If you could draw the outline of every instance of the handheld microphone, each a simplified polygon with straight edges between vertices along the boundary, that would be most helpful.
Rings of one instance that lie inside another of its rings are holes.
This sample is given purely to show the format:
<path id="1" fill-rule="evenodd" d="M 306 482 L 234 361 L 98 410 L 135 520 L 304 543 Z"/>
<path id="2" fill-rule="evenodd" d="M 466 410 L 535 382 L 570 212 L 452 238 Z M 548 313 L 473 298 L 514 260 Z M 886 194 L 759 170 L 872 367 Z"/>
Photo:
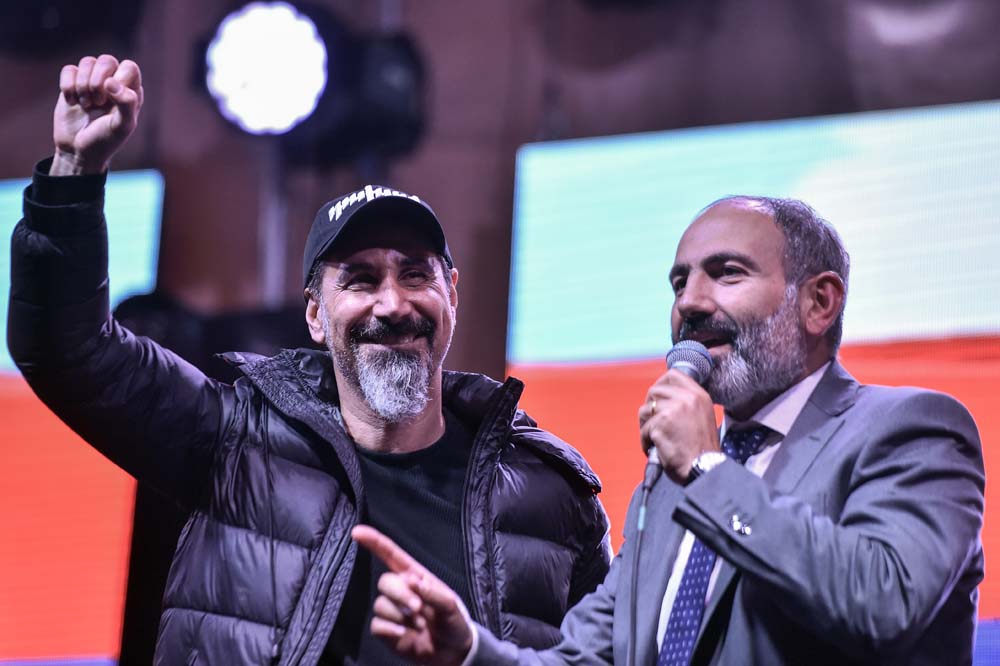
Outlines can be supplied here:
<path id="1" fill-rule="evenodd" d="M 627 663 L 631 666 L 635 664 L 635 634 L 637 622 L 637 602 L 639 561 L 645 525 L 646 509 L 649 493 L 663 471 L 655 446 L 650 446 L 647 452 L 648 460 L 642 486 L 642 494 L 637 521 L 637 532 L 635 544 L 636 554 L 631 578 L 630 615 L 629 642 L 627 648 Z M 677 369 L 703 385 L 710 375 L 713 365 L 712 359 L 706 347 L 701 343 L 691 340 L 684 340 L 673 346 L 666 355 L 666 362 L 669 369 Z"/>
<path id="2" fill-rule="evenodd" d="M 693 379 L 701 385 L 707 381 L 713 366 L 713 361 L 706 347 L 701 343 L 691 340 L 684 340 L 673 346 L 666 355 L 666 364 L 669 369 L 677 369 Z M 643 484 L 643 489 L 648 491 L 663 472 L 655 446 L 650 446 L 647 452 L 648 461 Z M 644 518 L 644 510 L 641 517 Z"/>

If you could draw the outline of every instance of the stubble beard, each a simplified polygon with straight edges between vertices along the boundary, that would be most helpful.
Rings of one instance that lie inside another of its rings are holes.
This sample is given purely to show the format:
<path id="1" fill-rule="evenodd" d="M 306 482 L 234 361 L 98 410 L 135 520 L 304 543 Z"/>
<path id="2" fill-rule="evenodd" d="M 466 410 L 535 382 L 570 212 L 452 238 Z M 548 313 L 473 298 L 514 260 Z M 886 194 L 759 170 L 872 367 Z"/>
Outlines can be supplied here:
<path id="1" fill-rule="evenodd" d="M 320 302 L 320 314 L 328 348 L 346 381 L 350 382 L 360 393 L 369 409 L 384 423 L 395 424 L 406 422 L 422 413 L 430 401 L 431 383 L 440 365 L 440 361 L 436 363 L 431 350 L 434 337 L 434 324 L 425 319 L 403 325 L 404 330 L 412 330 L 426 336 L 427 349 L 415 352 L 371 346 L 363 342 L 398 330 L 399 325 L 393 326 L 376 319 L 350 328 L 346 345 L 335 344 L 331 325 L 324 306 Z M 445 353 L 450 342 L 450 338 L 446 344 Z"/>
<path id="2" fill-rule="evenodd" d="M 726 331 L 731 337 L 731 351 L 716 362 L 704 386 L 715 404 L 721 404 L 727 412 L 736 413 L 744 411 L 747 406 L 763 403 L 781 393 L 799 380 L 806 366 L 806 351 L 805 338 L 798 316 L 798 288 L 794 285 L 788 285 L 782 305 L 770 316 L 745 322 L 737 322 L 729 318 L 723 322 L 713 322 L 712 328 Z"/>

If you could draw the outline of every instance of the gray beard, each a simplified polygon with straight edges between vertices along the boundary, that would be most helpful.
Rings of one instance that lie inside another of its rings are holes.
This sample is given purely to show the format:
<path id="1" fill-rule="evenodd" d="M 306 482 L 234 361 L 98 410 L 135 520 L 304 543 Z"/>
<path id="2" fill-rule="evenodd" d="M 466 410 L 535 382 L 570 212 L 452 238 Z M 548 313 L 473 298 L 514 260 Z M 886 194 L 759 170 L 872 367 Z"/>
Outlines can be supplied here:
<path id="1" fill-rule="evenodd" d="M 714 402 L 723 406 L 726 411 L 737 412 L 749 405 L 778 395 L 799 379 L 806 366 L 805 338 L 802 331 L 797 312 L 798 290 L 795 285 L 788 285 L 783 303 L 775 313 L 766 318 L 740 324 L 732 343 L 732 351 L 715 365 L 706 384 L 706 389 Z"/>
<path id="2" fill-rule="evenodd" d="M 320 314 L 328 348 L 346 380 L 359 390 L 369 408 L 385 423 L 402 423 L 420 414 L 430 401 L 430 385 L 433 371 L 429 350 L 427 355 L 407 353 L 389 349 L 381 349 L 364 352 L 358 344 L 348 344 L 346 348 L 334 347 L 332 332 L 324 305 L 320 302 Z"/>
<path id="3" fill-rule="evenodd" d="M 428 404 L 431 375 L 429 364 L 421 356 L 385 349 L 363 353 L 352 345 L 349 352 L 352 362 L 348 364 L 342 362 L 341 367 L 346 369 L 350 367 L 353 371 L 345 373 L 358 387 L 370 409 L 386 423 L 401 423 L 420 414 Z"/>

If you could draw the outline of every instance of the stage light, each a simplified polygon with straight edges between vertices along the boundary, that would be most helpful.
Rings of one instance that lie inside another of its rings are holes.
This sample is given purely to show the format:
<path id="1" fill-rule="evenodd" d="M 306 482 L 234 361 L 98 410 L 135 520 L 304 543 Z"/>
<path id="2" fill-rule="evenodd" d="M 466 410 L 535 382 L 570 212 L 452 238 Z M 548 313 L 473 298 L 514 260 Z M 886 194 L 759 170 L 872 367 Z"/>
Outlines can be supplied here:
<path id="1" fill-rule="evenodd" d="M 261 2 L 256 0 L 227 15 L 220 23 L 212 38 L 198 43 L 195 74 L 200 88 L 209 90 L 223 116 L 247 133 L 278 135 L 282 163 L 294 166 L 359 163 L 384 165 L 387 159 L 413 150 L 425 127 L 424 98 L 425 68 L 415 43 L 407 34 L 356 34 L 323 6 L 306 2 Z"/>
<path id="2" fill-rule="evenodd" d="M 206 54 L 206 83 L 222 114 L 246 131 L 255 134 L 284 134 L 312 114 L 327 84 L 328 51 L 315 23 L 307 16 L 286 2 L 253 2 L 225 17 L 208 46 Z"/>

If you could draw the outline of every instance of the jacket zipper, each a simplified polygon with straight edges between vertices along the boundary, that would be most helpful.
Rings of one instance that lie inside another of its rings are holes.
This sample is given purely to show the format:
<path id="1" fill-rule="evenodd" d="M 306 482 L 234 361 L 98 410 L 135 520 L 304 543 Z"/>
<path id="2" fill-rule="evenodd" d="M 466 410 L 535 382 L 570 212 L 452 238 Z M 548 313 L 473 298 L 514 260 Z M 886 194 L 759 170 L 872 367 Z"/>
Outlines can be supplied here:
<path id="1" fill-rule="evenodd" d="M 284 663 L 293 664 L 298 663 L 303 655 L 308 644 L 318 627 L 313 627 L 312 631 L 307 630 L 313 623 L 313 618 L 325 609 L 326 603 L 318 603 L 312 605 L 310 612 L 303 625 L 306 630 L 300 633 L 299 639 L 288 653 L 288 660 Z M 346 547 L 350 540 L 350 529 L 347 529 L 341 537 L 336 547 L 334 557 L 330 558 L 320 577 L 321 583 L 329 577 L 331 569 L 339 567 L 346 551 Z M 321 559 L 321 554 L 317 556 L 317 560 Z"/>
<path id="2" fill-rule="evenodd" d="M 463 538 L 465 550 L 466 577 L 471 600 L 474 606 L 472 610 L 473 619 L 484 624 L 496 635 L 500 636 L 499 608 L 485 607 L 473 574 L 474 568 L 474 551 L 471 534 L 472 529 L 470 512 L 473 499 L 471 495 L 472 481 L 479 453 L 485 446 L 485 441 L 493 431 L 499 421 L 499 417 L 509 401 L 510 391 L 505 386 L 495 408 L 485 416 L 473 445 L 463 491 Z M 489 464 L 487 474 L 489 474 L 484 494 L 484 514 L 489 512 L 492 505 L 491 500 L 496 473 L 496 469 L 502 450 L 498 448 Z M 492 529 L 483 529 L 486 544 L 487 572 L 490 578 L 491 587 L 496 588 L 495 569 L 493 560 L 494 538 Z M 481 612 L 487 616 L 480 618 Z"/>

